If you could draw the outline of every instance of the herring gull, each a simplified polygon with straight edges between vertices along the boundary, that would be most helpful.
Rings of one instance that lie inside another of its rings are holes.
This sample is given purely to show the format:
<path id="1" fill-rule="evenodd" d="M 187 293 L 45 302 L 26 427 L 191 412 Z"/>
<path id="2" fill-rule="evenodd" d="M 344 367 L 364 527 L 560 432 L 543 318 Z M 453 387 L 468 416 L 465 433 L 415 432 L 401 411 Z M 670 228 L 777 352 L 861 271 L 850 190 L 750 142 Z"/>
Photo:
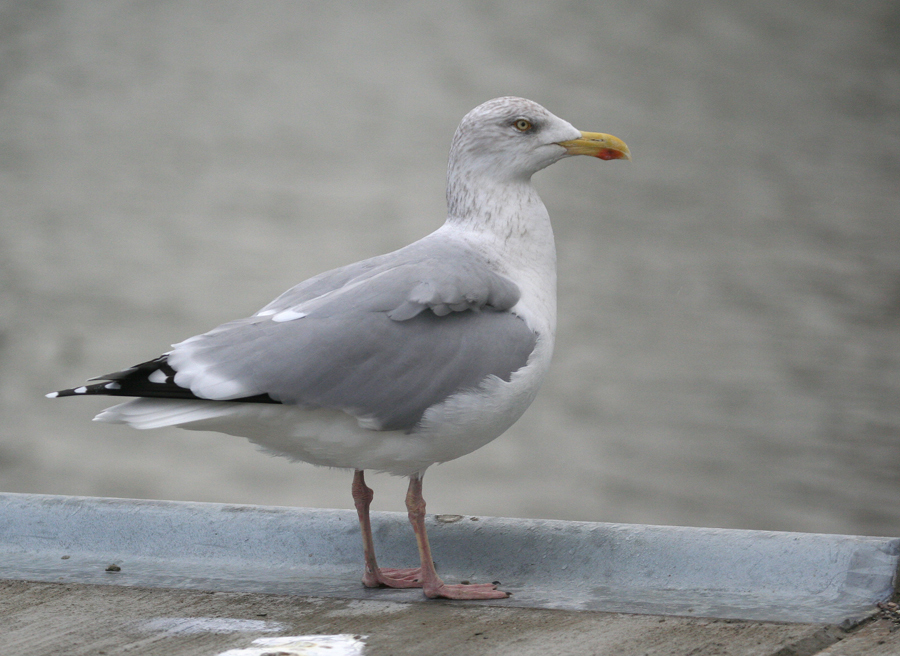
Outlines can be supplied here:
<path id="1" fill-rule="evenodd" d="M 498 437 L 518 419 L 533 400 L 550 364 L 556 328 L 556 251 L 548 213 L 531 182 L 532 174 L 570 155 L 588 155 L 607 160 L 631 158 L 626 144 L 611 135 L 580 131 L 531 100 L 504 96 L 479 105 L 463 118 L 452 140 L 448 166 L 446 222 L 435 232 L 399 250 L 322 273 L 288 290 L 251 317 L 235 320 L 181 342 L 156 359 L 94 379 L 100 382 L 52 393 L 47 396 L 99 395 L 139 397 L 104 410 L 94 419 L 144 429 L 170 426 L 245 436 L 268 451 L 313 464 L 354 470 L 352 491 L 363 538 L 365 587 L 421 587 L 428 598 L 493 599 L 509 596 L 492 584 L 445 584 L 436 574 L 426 533 L 422 478 L 428 466 L 466 455 Z M 406 502 L 419 551 L 421 566 L 404 569 L 378 568 L 368 512 L 373 495 L 364 478 L 365 469 L 410 477 Z"/>

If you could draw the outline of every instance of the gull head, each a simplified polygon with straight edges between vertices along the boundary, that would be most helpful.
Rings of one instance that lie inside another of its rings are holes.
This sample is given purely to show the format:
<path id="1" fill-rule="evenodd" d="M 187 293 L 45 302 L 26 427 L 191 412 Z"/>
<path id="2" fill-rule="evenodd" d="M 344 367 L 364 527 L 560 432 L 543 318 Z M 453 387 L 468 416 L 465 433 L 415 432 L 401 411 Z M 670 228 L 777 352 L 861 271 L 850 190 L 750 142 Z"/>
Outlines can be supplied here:
<path id="1" fill-rule="evenodd" d="M 582 132 L 533 101 L 516 97 L 501 97 L 486 102 L 471 110 L 462 120 L 454 136 L 450 151 L 449 172 L 450 177 L 484 176 L 496 182 L 527 181 L 536 172 L 565 157 L 575 155 L 589 155 L 604 159 L 631 159 L 628 147 L 619 139 L 609 134 Z"/>

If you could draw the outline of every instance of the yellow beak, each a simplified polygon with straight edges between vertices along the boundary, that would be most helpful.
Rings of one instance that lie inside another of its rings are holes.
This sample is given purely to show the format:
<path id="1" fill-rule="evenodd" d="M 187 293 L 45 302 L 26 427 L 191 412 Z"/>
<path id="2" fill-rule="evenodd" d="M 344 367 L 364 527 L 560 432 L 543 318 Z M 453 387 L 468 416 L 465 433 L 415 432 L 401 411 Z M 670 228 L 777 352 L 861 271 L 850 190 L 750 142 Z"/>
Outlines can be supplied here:
<path id="1" fill-rule="evenodd" d="M 623 159 L 627 161 L 631 159 L 629 148 L 622 140 L 612 135 L 601 133 L 581 132 L 582 137 L 557 143 L 566 149 L 568 155 L 589 155 L 605 160 Z"/>

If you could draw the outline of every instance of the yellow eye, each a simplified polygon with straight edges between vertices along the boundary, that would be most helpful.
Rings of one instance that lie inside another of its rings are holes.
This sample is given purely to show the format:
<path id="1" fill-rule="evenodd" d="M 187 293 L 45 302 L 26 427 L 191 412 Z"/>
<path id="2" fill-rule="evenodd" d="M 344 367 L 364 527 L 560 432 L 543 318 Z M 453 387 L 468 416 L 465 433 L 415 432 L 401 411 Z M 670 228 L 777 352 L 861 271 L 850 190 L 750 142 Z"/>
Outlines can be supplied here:
<path id="1" fill-rule="evenodd" d="M 533 126 L 531 122 L 523 118 L 515 120 L 514 127 L 521 132 L 527 132 L 531 130 Z"/>

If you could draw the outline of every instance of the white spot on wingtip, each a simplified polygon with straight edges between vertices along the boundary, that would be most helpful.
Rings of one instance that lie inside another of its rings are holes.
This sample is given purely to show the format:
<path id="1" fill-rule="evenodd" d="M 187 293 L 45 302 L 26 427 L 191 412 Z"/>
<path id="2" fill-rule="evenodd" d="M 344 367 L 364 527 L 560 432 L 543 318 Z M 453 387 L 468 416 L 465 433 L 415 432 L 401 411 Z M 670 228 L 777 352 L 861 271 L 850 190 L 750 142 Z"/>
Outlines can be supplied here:
<path id="1" fill-rule="evenodd" d="M 106 389 L 115 390 L 121 389 L 121 385 L 119 383 L 115 382 L 110 382 L 104 386 Z"/>
<path id="2" fill-rule="evenodd" d="M 86 386 L 82 386 L 73 390 L 73 393 L 78 394 L 83 394 L 87 392 L 87 388 Z"/>
<path id="3" fill-rule="evenodd" d="M 196 365 L 188 360 L 186 366 L 175 373 L 173 381 L 176 386 L 191 390 L 197 397 L 214 400 L 229 400 L 260 393 L 264 390 L 256 390 L 243 384 L 241 381 L 230 378 L 220 376 L 208 370 L 202 365 Z"/>
<path id="4" fill-rule="evenodd" d="M 57 398 L 59 395 L 59 393 L 57 392 L 52 392 L 45 395 L 46 398 Z"/>
<path id="5" fill-rule="evenodd" d="M 157 384 L 163 384 L 166 382 L 167 378 L 166 374 L 160 369 L 157 369 L 150 373 L 148 377 L 149 382 Z"/>
<path id="6" fill-rule="evenodd" d="M 274 309 L 270 309 L 266 310 L 262 310 L 258 312 L 257 312 L 255 316 L 261 317 L 270 316 L 277 314 L 278 311 Z"/>

